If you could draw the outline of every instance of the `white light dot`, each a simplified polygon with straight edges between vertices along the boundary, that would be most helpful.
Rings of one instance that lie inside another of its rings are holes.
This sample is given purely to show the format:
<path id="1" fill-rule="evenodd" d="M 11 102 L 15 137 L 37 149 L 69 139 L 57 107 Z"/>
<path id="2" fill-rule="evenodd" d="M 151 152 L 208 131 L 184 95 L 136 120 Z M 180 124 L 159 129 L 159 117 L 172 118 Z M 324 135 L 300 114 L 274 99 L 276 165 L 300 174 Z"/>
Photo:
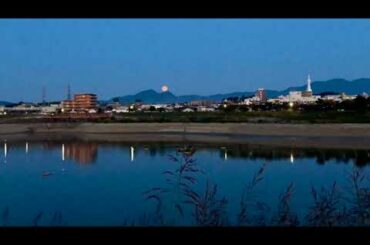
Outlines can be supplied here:
<path id="1" fill-rule="evenodd" d="M 167 92 L 168 90 L 168 86 L 167 85 L 163 85 L 161 89 L 163 93 L 164 92 Z"/>

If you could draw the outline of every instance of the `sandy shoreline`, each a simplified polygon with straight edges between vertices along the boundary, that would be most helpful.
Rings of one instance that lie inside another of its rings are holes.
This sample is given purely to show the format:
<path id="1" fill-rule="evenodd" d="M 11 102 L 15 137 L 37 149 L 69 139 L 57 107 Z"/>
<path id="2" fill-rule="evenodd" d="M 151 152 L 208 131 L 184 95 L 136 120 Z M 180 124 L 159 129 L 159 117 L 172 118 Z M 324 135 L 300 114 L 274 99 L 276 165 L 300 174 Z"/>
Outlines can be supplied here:
<path id="1" fill-rule="evenodd" d="M 328 148 L 370 149 L 370 124 L 263 124 L 241 123 L 123 123 L 55 123 L 51 124 L 41 123 L 33 124 L 0 124 L 0 141 L 20 141 L 65 140 L 77 140 L 111 142 L 152 142 L 156 141 L 161 142 L 181 142 L 226 143 L 251 144 L 295 147 Z"/>

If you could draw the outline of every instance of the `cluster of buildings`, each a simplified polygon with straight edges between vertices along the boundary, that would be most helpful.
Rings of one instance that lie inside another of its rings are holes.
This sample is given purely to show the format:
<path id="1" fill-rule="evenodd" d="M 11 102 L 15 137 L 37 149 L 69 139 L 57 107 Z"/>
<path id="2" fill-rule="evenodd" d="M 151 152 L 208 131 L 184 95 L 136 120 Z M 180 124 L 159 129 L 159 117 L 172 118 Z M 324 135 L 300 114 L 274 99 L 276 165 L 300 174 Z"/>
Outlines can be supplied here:
<path id="1" fill-rule="evenodd" d="M 219 104 L 208 101 L 193 101 L 189 103 L 180 103 L 158 104 L 152 104 L 134 103 L 130 105 L 122 105 L 117 102 L 106 105 L 104 111 L 107 113 L 128 113 L 132 111 L 145 112 L 190 112 L 200 111 L 201 112 L 211 112 L 216 111 L 219 106 Z"/>
<path id="2" fill-rule="evenodd" d="M 123 105 L 117 102 L 103 105 L 99 105 L 96 94 L 88 93 L 75 94 L 72 100 L 70 97 L 70 93 L 68 89 L 68 99 L 60 102 L 35 104 L 29 103 L 22 103 L 10 106 L 0 106 L 0 115 L 15 114 L 24 114 L 51 115 L 63 115 L 69 117 L 73 116 L 77 118 L 84 117 L 87 115 L 96 115 L 120 113 L 128 113 L 133 111 L 152 112 L 191 112 L 211 112 L 218 111 L 222 106 L 227 107 L 227 104 L 249 105 L 262 104 L 267 102 L 277 104 L 289 103 L 292 107 L 295 104 L 308 104 L 315 103 L 319 100 L 328 100 L 338 102 L 355 99 L 357 95 L 350 96 L 343 93 L 339 94 L 334 94 L 330 93 L 318 95 L 314 95 L 311 86 L 311 79 L 308 74 L 307 85 L 305 91 L 291 91 L 286 95 L 282 95 L 275 98 L 268 98 L 266 91 L 262 88 L 258 89 L 254 95 L 235 101 L 228 101 L 227 99 L 221 102 L 217 102 L 201 100 L 193 101 L 186 103 L 152 104 L 134 103 L 127 105 Z M 166 86 L 166 91 L 169 89 Z"/>
<path id="3" fill-rule="evenodd" d="M 73 114 L 74 113 L 97 113 L 98 105 L 97 100 L 97 96 L 94 94 L 76 94 L 72 100 L 65 100 L 61 102 L 47 103 L 41 103 L 37 104 L 33 103 L 20 103 L 15 105 L 7 106 L 0 106 L 0 115 L 5 115 L 9 114 L 16 115 L 32 114 L 45 115 L 53 115 L 63 113 Z"/>
<path id="4" fill-rule="evenodd" d="M 31 103 L 20 103 L 20 104 L 12 106 L 0 106 L 0 115 L 6 115 L 10 114 L 15 115 L 32 114 L 49 115 L 58 113 L 60 109 L 60 104 L 58 103 L 53 103 L 46 105 L 39 105 Z"/>
<path id="5" fill-rule="evenodd" d="M 247 105 L 259 103 L 264 103 L 266 102 L 282 104 L 283 103 L 289 103 L 290 105 L 297 104 L 311 104 L 315 103 L 319 100 L 326 100 L 331 101 L 340 102 L 344 100 L 350 100 L 355 99 L 358 95 L 347 95 L 343 93 L 337 94 L 330 94 L 332 93 L 321 95 L 314 95 L 311 86 L 311 79 L 309 74 L 307 80 L 307 85 L 306 90 L 302 91 L 291 91 L 286 95 L 282 95 L 275 98 L 268 98 L 264 89 L 258 89 L 253 97 L 248 98 L 244 99 L 241 103 Z"/>

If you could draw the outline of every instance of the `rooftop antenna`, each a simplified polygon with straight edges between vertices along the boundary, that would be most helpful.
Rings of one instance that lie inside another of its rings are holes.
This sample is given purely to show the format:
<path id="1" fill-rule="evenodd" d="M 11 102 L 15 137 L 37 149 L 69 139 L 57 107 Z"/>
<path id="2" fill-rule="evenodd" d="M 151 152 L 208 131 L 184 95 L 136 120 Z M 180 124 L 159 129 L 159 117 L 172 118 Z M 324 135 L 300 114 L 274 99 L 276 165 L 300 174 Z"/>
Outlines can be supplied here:
<path id="1" fill-rule="evenodd" d="M 311 80 L 310 75 L 309 73 L 307 80 L 307 87 L 306 91 L 308 92 L 312 92 L 311 85 Z"/>

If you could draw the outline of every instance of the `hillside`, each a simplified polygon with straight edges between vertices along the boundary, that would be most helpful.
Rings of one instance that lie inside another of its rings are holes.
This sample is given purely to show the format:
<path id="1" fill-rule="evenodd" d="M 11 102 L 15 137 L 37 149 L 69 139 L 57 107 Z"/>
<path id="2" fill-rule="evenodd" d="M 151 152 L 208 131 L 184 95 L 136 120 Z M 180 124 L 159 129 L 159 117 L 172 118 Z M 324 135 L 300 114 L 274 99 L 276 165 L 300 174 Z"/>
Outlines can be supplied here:
<path id="1" fill-rule="evenodd" d="M 196 100 L 209 100 L 218 102 L 225 98 L 232 97 L 250 96 L 254 94 L 254 91 L 246 91 L 221 94 L 216 94 L 207 96 L 193 95 L 186 95 L 176 96 L 170 92 L 160 93 L 150 89 L 138 93 L 134 95 L 128 95 L 114 98 L 110 101 L 118 101 L 123 104 L 132 103 L 139 100 L 145 103 L 165 103 L 188 102 Z M 333 79 L 325 81 L 318 81 L 312 82 L 311 86 L 314 94 L 318 94 L 326 92 L 330 92 L 339 93 L 343 92 L 350 95 L 355 95 L 363 93 L 363 92 L 370 93 L 370 78 L 362 78 L 351 81 L 343 79 Z M 300 86 L 292 87 L 279 91 L 277 90 L 266 90 L 267 95 L 270 99 L 281 95 L 285 95 L 289 93 L 289 91 L 302 91 L 306 89 L 306 83 Z"/>

